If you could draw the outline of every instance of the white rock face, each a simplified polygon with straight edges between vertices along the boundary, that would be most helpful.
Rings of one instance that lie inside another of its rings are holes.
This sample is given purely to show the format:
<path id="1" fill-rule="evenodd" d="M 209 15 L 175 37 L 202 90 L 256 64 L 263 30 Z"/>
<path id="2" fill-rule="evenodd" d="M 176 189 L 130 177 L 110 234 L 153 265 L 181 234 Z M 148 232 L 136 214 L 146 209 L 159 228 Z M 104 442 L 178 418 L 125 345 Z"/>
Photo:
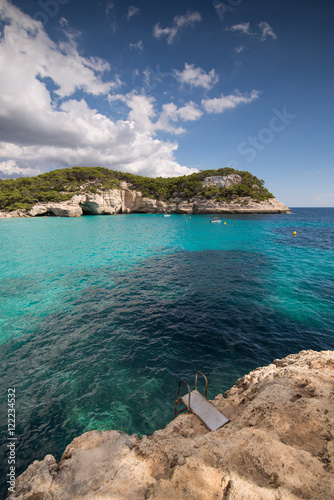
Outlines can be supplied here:
<path id="1" fill-rule="evenodd" d="M 163 213 L 167 211 L 168 204 L 164 202 L 157 200 L 145 197 L 143 197 L 141 192 L 135 190 L 125 189 L 123 192 L 123 198 L 122 213 L 134 213 L 132 212 L 141 213 Z"/>
<path id="2" fill-rule="evenodd" d="M 122 212 L 123 204 L 123 191 L 117 189 L 113 189 L 101 194 L 87 194 L 84 200 L 80 204 L 82 210 L 85 215 L 108 215 Z"/>
<path id="3" fill-rule="evenodd" d="M 168 500 L 172 499 L 199 500 L 219 499 L 232 500 L 296 500 L 300 499 L 327 500 L 334 498 L 334 447 L 333 443 L 334 409 L 334 352 L 303 351 L 255 370 L 237 381 L 230 391 L 216 397 L 212 404 L 231 421 L 215 432 L 209 432 L 196 416 L 189 414 L 180 415 L 163 429 L 142 438 L 113 430 L 88 432 L 75 439 L 67 447 L 59 463 L 49 454 L 41 461 L 36 461 L 16 480 L 16 493 L 8 498 L 19 500 L 45 499 L 60 500 L 82 499 L 87 500 Z"/>
<path id="4" fill-rule="evenodd" d="M 17 209 L 17 210 L 9 212 L 4 211 L 0 211 L 0 219 L 21 218 L 25 218 L 30 216 L 25 209 Z"/>
<path id="5" fill-rule="evenodd" d="M 54 204 L 50 206 L 50 210 L 55 216 L 64 217 L 79 217 L 84 214 L 83 213 L 82 208 L 77 204 L 64 204 L 60 203 L 58 204 Z"/>
<path id="6" fill-rule="evenodd" d="M 84 214 L 79 203 L 84 198 L 81 196 L 73 196 L 72 199 L 66 202 L 56 203 L 51 202 L 44 204 L 35 205 L 29 212 L 28 210 L 28 215 L 35 217 L 36 216 L 46 216 L 73 217 L 78 217 Z"/>
<path id="7" fill-rule="evenodd" d="M 242 198 L 229 202 L 221 202 L 195 197 L 187 201 L 181 198 L 175 198 L 165 202 L 150 198 L 143 197 L 141 192 L 129 189 L 124 184 L 124 189 L 114 189 L 95 194 L 89 193 L 73 196 L 71 200 L 60 203 L 41 203 L 36 205 L 29 211 L 21 210 L 2 215 L 11 217 L 26 216 L 48 216 L 77 217 L 83 215 L 110 215 L 122 213 L 152 213 L 207 214 L 240 213 L 289 213 L 290 211 L 285 205 L 274 198 L 258 203 L 249 198 Z M 225 182 L 232 182 L 232 179 L 226 180 L 227 177 L 237 177 L 241 179 L 239 175 L 224 176 Z"/>
<path id="8" fill-rule="evenodd" d="M 29 211 L 29 215 L 30 215 L 33 217 L 47 214 L 48 210 L 46 205 L 34 205 L 32 209 Z"/>
<path id="9" fill-rule="evenodd" d="M 188 203 L 184 201 L 177 204 L 177 212 L 183 214 L 192 214 L 193 212 L 193 203 Z"/>
<path id="10" fill-rule="evenodd" d="M 256 202 L 249 198 L 240 198 L 239 202 L 235 200 L 230 202 L 220 202 L 212 200 L 206 200 L 200 199 L 193 202 L 193 214 L 211 214 L 238 213 L 242 214 L 253 213 L 263 214 L 278 213 L 291 213 L 290 209 L 282 203 L 274 198 L 260 202 Z"/>
<path id="11" fill-rule="evenodd" d="M 242 181 L 242 177 L 240 175 L 236 174 L 229 174 L 225 176 L 216 176 L 206 177 L 203 182 L 204 186 L 207 187 L 211 187 L 216 186 L 219 188 L 227 188 L 239 183 Z"/>

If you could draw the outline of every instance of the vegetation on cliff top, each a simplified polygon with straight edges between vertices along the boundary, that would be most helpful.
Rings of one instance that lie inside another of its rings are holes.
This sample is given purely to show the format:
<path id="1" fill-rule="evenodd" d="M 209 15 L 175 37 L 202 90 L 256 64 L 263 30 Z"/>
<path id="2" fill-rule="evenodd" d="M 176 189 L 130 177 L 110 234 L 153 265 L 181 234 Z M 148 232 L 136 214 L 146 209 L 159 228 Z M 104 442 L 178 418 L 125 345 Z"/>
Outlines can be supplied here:
<path id="1" fill-rule="evenodd" d="M 82 167 L 72 167 L 74 168 L 59 169 L 33 177 L 22 177 L 15 179 L 0 180 L 0 210 L 12 211 L 18 209 L 30 209 L 34 204 L 46 202 L 61 202 L 69 200 L 75 194 L 79 194 L 84 192 L 97 193 L 108 189 L 119 188 L 122 180 L 129 183 L 129 188 L 140 190 L 144 196 L 167 201 L 175 196 L 189 200 L 195 196 L 220 201 L 231 201 L 243 197 L 248 197 L 256 201 L 261 201 L 274 197 L 264 186 L 264 182 L 246 171 L 240 171 L 229 168 L 223 168 L 216 170 L 207 170 L 187 176 L 168 178 L 151 178 L 107 169 L 99 167 L 90 168 Z M 243 179 L 240 183 L 225 189 L 214 187 L 204 187 L 203 182 L 204 178 L 210 176 L 223 176 L 230 174 L 238 174 Z"/>

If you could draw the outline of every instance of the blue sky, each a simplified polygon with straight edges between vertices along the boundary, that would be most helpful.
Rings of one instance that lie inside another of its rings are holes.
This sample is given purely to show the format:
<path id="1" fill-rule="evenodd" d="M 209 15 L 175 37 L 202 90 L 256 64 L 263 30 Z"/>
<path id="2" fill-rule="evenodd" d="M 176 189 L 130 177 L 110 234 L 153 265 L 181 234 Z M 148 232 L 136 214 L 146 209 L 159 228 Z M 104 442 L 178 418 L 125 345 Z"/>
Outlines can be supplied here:
<path id="1" fill-rule="evenodd" d="M 334 69 L 332 60 L 334 8 L 333 1 L 239 0 L 214 1 L 192 0 L 157 2 L 145 0 L 122 1 L 42 0 L 0 0 L 0 178 L 39 174 L 57 168 L 72 166 L 100 166 L 151 176 L 170 176 L 187 174 L 199 170 L 229 166 L 250 172 L 262 179 L 277 198 L 290 206 L 334 206 L 334 123 Z"/>

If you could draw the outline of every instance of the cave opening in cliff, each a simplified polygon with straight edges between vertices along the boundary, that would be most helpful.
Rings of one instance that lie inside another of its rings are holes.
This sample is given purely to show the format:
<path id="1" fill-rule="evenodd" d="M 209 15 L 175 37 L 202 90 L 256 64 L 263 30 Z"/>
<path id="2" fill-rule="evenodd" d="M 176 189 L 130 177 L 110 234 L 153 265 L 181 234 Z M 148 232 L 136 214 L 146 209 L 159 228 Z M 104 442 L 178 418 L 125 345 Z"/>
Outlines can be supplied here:
<path id="1" fill-rule="evenodd" d="M 49 211 L 48 211 L 41 213 L 35 215 L 35 217 L 56 217 L 56 216 L 51 210 Z"/>

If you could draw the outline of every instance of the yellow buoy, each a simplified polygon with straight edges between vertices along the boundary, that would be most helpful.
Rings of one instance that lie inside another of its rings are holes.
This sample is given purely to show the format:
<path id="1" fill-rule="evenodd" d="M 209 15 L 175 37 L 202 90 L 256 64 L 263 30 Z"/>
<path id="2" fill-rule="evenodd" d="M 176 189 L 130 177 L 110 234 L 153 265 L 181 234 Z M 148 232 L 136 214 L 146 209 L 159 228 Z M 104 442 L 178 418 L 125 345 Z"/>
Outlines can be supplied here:
<path id="1" fill-rule="evenodd" d="M 223 223 L 226 225 L 226 222 Z"/>
<path id="2" fill-rule="evenodd" d="M 295 237 L 297 233 L 296 232 L 295 230 L 293 233 L 293 234 Z"/>

